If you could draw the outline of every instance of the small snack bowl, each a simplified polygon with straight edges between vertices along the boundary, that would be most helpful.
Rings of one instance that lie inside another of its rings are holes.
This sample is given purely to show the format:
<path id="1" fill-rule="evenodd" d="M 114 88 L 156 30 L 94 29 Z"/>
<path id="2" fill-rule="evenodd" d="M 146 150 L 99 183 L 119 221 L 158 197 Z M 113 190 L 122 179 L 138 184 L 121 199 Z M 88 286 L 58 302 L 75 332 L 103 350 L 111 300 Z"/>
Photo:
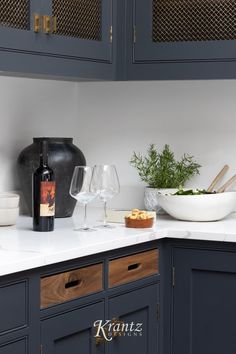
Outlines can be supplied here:
<path id="1" fill-rule="evenodd" d="M 128 228 L 152 228 L 154 224 L 154 216 L 149 213 L 145 211 L 141 211 L 138 209 L 133 209 L 131 213 L 127 216 L 125 218 L 125 226 Z"/>

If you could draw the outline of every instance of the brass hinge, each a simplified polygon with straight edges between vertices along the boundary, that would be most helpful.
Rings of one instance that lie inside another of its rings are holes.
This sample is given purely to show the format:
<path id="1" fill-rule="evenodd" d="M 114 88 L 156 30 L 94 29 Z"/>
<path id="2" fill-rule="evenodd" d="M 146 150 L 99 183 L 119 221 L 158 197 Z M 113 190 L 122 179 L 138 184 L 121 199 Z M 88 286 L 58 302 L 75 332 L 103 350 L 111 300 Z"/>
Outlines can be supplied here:
<path id="1" fill-rule="evenodd" d="M 135 45 L 137 37 L 136 34 L 136 26 L 134 26 L 133 29 L 133 42 Z"/>
<path id="2" fill-rule="evenodd" d="M 40 348 L 40 354 L 43 354 L 43 345 L 41 343 Z"/>
<path id="3" fill-rule="evenodd" d="M 172 267 L 172 285 L 174 288 L 175 284 L 175 267 Z"/>
<path id="4" fill-rule="evenodd" d="M 160 318 L 160 304 L 157 304 L 157 319 L 159 322 Z"/>
<path id="5" fill-rule="evenodd" d="M 114 27 L 110 26 L 109 33 L 109 38 L 111 44 L 113 41 L 113 28 Z"/>

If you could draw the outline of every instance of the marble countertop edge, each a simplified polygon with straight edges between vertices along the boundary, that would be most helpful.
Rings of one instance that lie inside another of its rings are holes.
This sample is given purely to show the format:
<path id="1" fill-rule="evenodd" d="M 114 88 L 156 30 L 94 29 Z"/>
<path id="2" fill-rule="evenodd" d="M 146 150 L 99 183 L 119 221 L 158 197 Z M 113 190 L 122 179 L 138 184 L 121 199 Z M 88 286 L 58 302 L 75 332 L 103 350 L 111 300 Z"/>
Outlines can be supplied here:
<path id="1" fill-rule="evenodd" d="M 224 242 L 236 242 L 236 214 L 232 214 L 227 218 L 221 221 L 208 223 L 184 222 L 178 221 L 166 216 L 157 217 L 157 223 L 153 229 L 128 229 L 119 223 L 114 229 L 106 230 L 100 230 L 89 233 L 79 233 L 74 231 L 74 222 L 72 218 L 66 219 L 56 219 L 56 227 L 54 232 L 46 233 L 36 233 L 31 230 L 32 219 L 28 217 L 20 217 L 17 225 L 13 227 L 8 227 L 0 228 L 0 276 L 6 275 L 18 272 L 32 269 L 87 256 L 160 239 L 165 238 L 197 240 Z"/>

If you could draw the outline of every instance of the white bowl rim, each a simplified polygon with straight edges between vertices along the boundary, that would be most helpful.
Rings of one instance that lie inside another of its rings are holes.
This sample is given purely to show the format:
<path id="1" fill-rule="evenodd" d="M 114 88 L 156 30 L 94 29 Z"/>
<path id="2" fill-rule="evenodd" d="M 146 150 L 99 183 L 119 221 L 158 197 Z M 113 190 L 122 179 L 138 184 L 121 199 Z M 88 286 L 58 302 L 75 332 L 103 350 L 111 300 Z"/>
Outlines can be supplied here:
<path id="1" fill-rule="evenodd" d="M 19 194 L 7 192 L 2 192 L 4 193 L 0 193 L 0 198 L 10 198 L 8 199 L 12 198 L 16 198 L 18 199 L 20 197 Z"/>
<path id="2" fill-rule="evenodd" d="M 212 197 L 229 194 L 235 194 L 236 192 L 236 191 L 227 191 L 218 193 L 202 194 L 194 194 L 196 195 L 188 194 L 182 195 L 168 194 L 164 194 L 160 193 L 159 195 L 161 198 L 166 197 Z"/>

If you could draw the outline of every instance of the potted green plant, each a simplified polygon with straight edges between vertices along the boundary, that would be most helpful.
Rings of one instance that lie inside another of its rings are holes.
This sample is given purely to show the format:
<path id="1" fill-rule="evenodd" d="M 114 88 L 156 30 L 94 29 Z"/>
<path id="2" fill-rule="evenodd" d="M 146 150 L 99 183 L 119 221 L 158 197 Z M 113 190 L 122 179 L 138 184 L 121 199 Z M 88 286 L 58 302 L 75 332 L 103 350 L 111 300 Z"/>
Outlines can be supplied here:
<path id="1" fill-rule="evenodd" d="M 173 151 L 171 151 L 170 146 L 166 144 L 161 152 L 159 152 L 154 144 L 151 144 L 148 148 L 146 156 L 143 156 L 139 153 L 134 152 L 130 161 L 130 164 L 137 169 L 139 175 L 142 181 L 146 183 L 147 187 L 145 191 L 144 203 L 147 210 L 154 210 L 159 211 L 158 200 L 158 194 L 169 193 L 175 192 L 180 186 L 184 186 L 186 182 L 199 173 L 199 168 L 201 167 L 194 159 L 194 157 L 188 154 L 184 154 L 179 161 L 176 160 Z"/>

